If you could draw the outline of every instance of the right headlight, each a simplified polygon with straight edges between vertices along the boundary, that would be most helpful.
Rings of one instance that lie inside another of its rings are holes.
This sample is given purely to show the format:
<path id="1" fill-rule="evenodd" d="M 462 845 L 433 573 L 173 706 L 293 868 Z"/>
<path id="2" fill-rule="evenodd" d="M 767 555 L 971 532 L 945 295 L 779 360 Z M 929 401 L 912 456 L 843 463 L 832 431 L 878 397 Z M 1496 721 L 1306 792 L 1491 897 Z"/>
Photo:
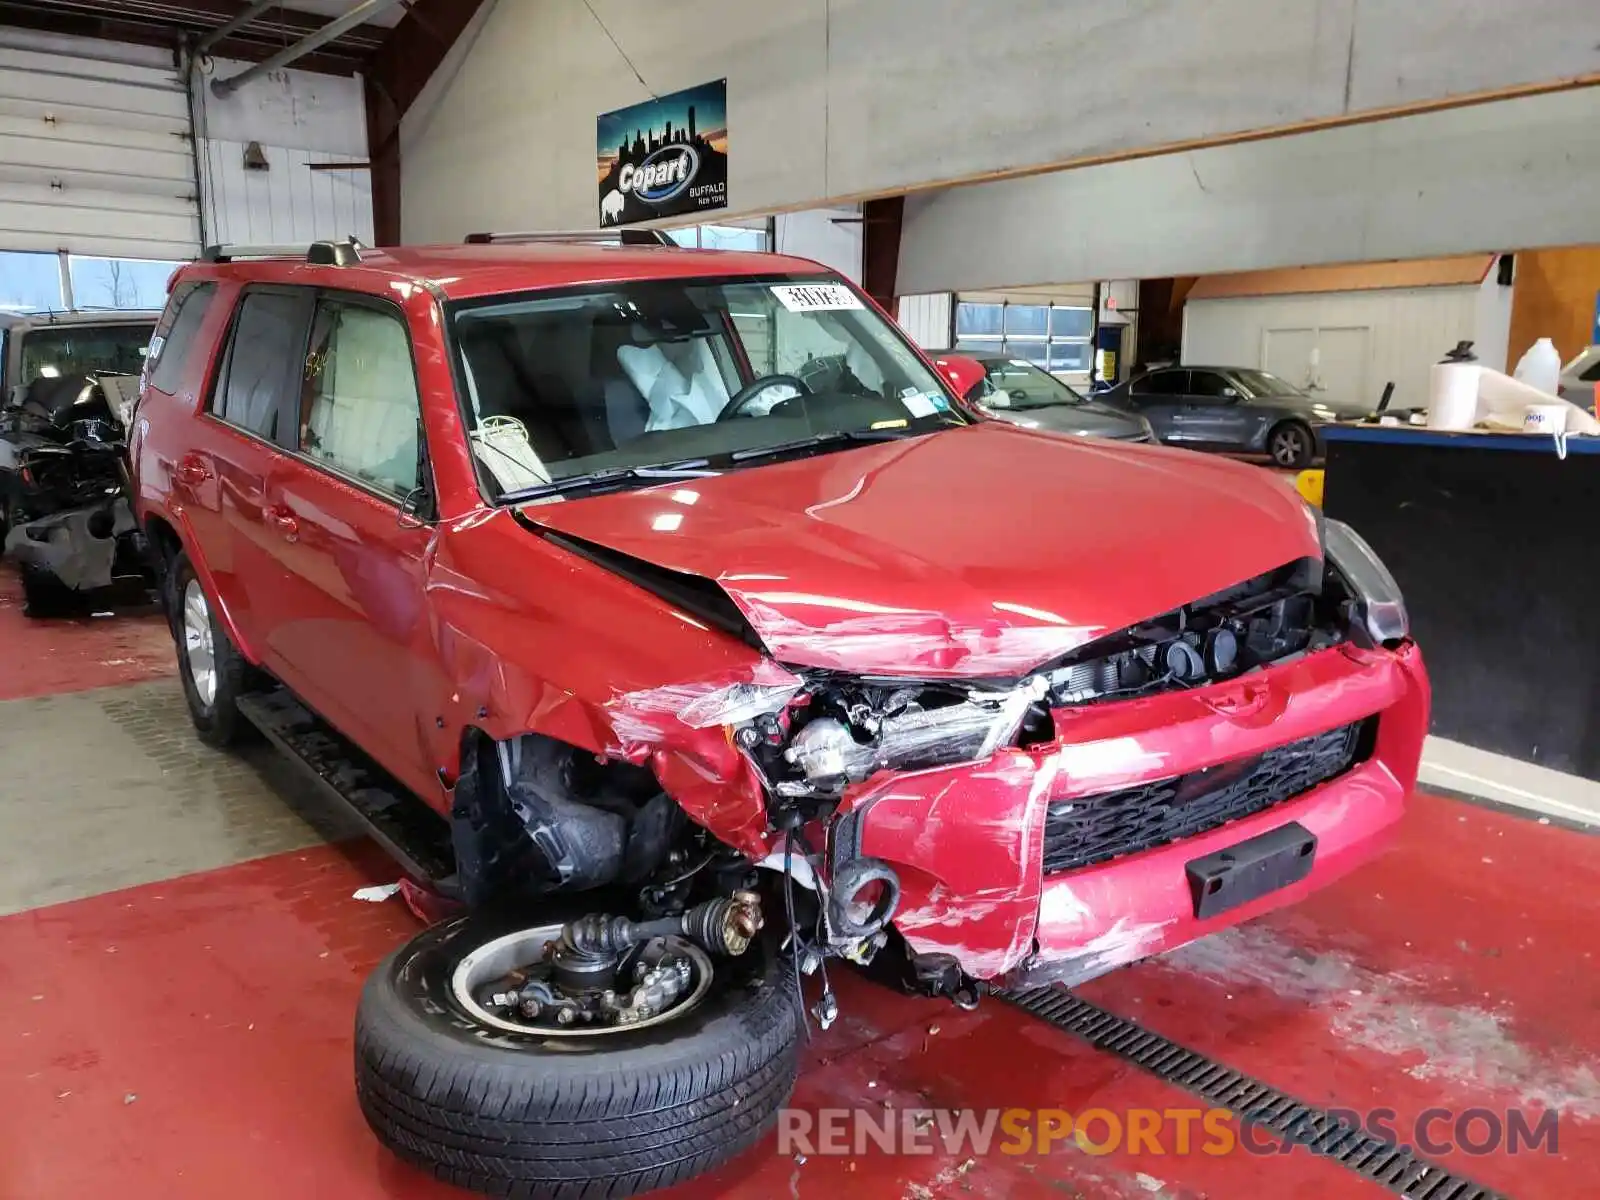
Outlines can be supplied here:
<path id="1" fill-rule="evenodd" d="M 1325 521 L 1324 544 L 1327 561 L 1339 571 L 1352 593 L 1352 626 L 1375 646 L 1409 637 L 1409 618 L 1400 588 L 1391 573 L 1371 546 L 1347 524 L 1331 519 Z"/>

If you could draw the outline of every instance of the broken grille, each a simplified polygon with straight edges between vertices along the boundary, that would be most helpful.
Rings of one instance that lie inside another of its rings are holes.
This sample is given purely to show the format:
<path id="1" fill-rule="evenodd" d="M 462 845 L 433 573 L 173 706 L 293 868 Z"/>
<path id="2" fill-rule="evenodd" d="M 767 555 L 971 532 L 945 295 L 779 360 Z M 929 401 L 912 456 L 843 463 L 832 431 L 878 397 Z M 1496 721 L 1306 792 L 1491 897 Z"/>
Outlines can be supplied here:
<path id="1" fill-rule="evenodd" d="M 1270 749 L 1261 755 L 1114 792 L 1054 802 L 1048 808 L 1044 839 L 1044 869 L 1047 874 L 1069 871 L 1188 838 L 1263 811 L 1342 774 L 1369 754 L 1375 719 L 1370 719 Z"/>

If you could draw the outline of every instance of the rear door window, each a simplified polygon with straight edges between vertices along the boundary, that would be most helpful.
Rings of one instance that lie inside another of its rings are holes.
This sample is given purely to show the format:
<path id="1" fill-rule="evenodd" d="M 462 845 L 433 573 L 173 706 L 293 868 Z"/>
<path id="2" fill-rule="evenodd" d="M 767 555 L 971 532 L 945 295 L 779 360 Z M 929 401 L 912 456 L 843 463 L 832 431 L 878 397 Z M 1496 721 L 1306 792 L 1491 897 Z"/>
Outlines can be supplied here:
<path id="1" fill-rule="evenodd" d="M 216 291 L 216 284 L 208 282 L 180 284 L 173 294 L 151 340 L 146 363 L 149 385 L 166 394 L 174 394 L 180 385 L 188 354 Z"/>
<path id="2" fill-rule="evenodd" d="M 312 295 L 304 289 L 247 290 L 235 315 L 227 353 L 212 398 L 212 413 L 223 421 L 271 441 L 286 440 L 292 416 L 284 416 L 291 397 L 297 395 L 304 363 Z"/>
<path id="3" fill-rule="evenodd" d="M 384 305 L 324 298 L 319 302 L 300 394 L 298 441 L 302 453 L 334 471 L 387 494 L 403 498 L 420 483 L 419 428 L 421 413 L 409 333 L 399 314 Z"/>

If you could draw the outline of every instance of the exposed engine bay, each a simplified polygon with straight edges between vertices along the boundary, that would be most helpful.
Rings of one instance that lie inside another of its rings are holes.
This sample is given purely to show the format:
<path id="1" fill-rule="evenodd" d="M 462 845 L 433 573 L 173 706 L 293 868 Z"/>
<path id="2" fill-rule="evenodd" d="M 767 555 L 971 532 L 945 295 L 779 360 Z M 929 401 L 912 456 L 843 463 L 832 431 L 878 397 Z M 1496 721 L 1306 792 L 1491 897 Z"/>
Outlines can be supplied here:
<path id="1" fill-rule="evenodd" d="M 796 669 L 800 683 L 785 706 L 757 715 L 735 729 L 735 741 L 750 757 L 781 809 L 784 801 L 835 799 L 879 770 L 918 770 L 981 760 L 1006 744 L 1040 744 L 1054 739 L 1051 709 L 1140 697 L 1164 691 L 1205 686 L 1340 643 L 1348 638 L 1350 591 L 1338 570 L 1324 571 L 1323 561 L 1305 558 L 1089 644 L 1024 679 L 969 684 L 852 679 L 830 672 Z"/>
<path id="2" fill-rule="evenodd" d="M 983 761 L 1003 747 L 1043 746 L 1056 740 L 1052 711 L 1207 686 L 1350 641 L 1372 645 L 1357 590 L 1340 567 L 1308 557 L 1092 642 L 1021 679 L 921 681 L 859 677 L 813 668 L 781 668 L 759 683 L 738 684 L 681 704 L 675 716 L 694 729 L 722 727 L 759 780 L 780 850 L 761 865 L 775 872 L 789 916 L 789 947 L 802 974 L 816 970 L 831 956 L 868 964 L 891 938 L 902 886 L 892 865 L 862 855 L 838 811 L 848 789 L 884 771 L 911 772 Z M 688 820 L 647 768 L 613 760 L 598 761 L 547 739 L 529 736 L 484 750 L 464 776 L 457 797 L 501 797 L 474 817 L 457 805 L 457 855 L 477 880 L 510 879 L 538 894 L 628 888 L 642 921 L 594 916 L 568 926 L 523 974 L 505 971 L 479 988 L 478 1004 L 506 1019 L 575 1028 L 613 1027 L 653 1019 L 684 1001 L 708 966 L 695 957 L 738 952 L 707 931 L 737 911 L 742 928 L 760 926 L 759 874 L 746 859 Z M 902 981 L 919 991 L 975 1003 L 977 987 L 948 956 L 909 956 Z M 831 991 L 814 1011 L 823 1024 L 832 1019 Z"/>
<path id="3" fill-rule="evenodd" d="M 142 583 L 147 575 L 136 528 L 127 497 L 125 423 L 136 395 L 136 376 L 76 376 L 39 378 L 17 391 L 16 402 L 0 413 L 0 498 L 5 501 L 4 549 L 21 563 L 30 594 L 30 606 L 46 586 L 62 596 L 109 587 L 121 579 Z"/>

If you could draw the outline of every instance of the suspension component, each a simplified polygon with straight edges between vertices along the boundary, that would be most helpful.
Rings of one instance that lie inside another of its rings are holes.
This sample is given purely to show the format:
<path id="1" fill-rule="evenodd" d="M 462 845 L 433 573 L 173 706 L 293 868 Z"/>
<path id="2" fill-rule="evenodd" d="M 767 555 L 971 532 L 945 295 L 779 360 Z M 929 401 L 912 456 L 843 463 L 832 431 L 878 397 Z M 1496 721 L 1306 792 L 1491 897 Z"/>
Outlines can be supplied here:
<path id="1" fill-rule="evenodd" d="M 565 926 L 553 957 L 559 973 L 567 963 L 580 972 L 588 972 L 589 964 L 604 958 L 614 964 L 618 956 L 655 937 L 686 936 L 713 954 L 736 956 L 743 954 L 764 923 L 759 896 L 751 892 L 738 892 L 729 897 L 718 897 L 693 907 L 680 916 L 637 922 L 627 918 L 593 914 L 574 920 Z"/>

